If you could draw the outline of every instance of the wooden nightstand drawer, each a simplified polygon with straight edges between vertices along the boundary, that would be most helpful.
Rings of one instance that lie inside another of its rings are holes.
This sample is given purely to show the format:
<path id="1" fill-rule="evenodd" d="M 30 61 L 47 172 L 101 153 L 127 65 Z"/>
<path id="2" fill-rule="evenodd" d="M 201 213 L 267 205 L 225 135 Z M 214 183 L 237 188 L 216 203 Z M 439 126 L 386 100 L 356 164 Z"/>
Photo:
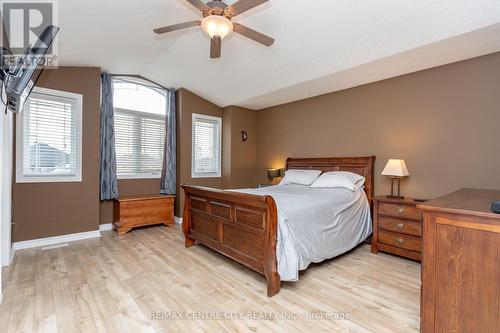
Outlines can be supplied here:
<path id="1" fill-rule="evenodd" d="M 378 240 L 380 243 L 392 246 L 399 248 L 417 252 L 421 252 L 421 242 L 420 238 L 418 238 L 406 235 L 380 230 L 378 233 Z"/>
<path id="2" fill-rule="evenodd" d="M 389 217 L 381 216 L 378 219 L 378 228 L 393 232 L 406 234 L 421 237 L 421 224 L 420 222 L 401 219 Z"/>
<path id="3" fill-rule="evenodd" d="M 415 205 L 400 204 L 396 203 L 380 202 L 378 208 L 378 214 L 382 215 L 415 220 L 421 221 L 422 217 L 422 211 L 416 208 Z"/>
<path id="4" fill-rule="evenodd" d="M 373 254 L 379 251 L 383 251 L 415 260 L 421 260 L 422 211 L 417 206 L 418 202 L 410 198 L 404 198 L 398 199 L 381 196 L 374 199 L 373 234 L 372 244 L 371 245 Z"/>

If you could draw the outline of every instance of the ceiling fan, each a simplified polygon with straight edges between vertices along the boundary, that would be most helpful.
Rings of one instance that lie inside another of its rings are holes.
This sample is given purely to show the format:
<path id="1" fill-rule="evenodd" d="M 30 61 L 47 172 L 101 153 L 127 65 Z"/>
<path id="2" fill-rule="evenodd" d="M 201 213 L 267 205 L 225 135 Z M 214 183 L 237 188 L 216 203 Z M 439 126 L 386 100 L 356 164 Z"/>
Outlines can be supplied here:
<path id="1" fill-rule="evenodd" d="M 221 54 L 222 39 L 232 31 L 236 32 L 242 35 L 266 46 L 270 46 L 274 43 L 274 39 L 261 33 L 240 24 L 231 22 L 232 18 L 244 12 L 262 4 L 269 0 L 239 0 L 231 5 L 226 4 L 220 0 L 216 0 L 205 3 L 200 0 L 186 0 L 192 5 L 202 11 L 203 19 L 189 22 L 182 23 L 155 29 L 153 31 L 158 34 L 162 34 L 178 30 L 197 26 L 201 26 L 202 28 L 211 38 L 210 53 L 210 58 L 219 58 Z"/>

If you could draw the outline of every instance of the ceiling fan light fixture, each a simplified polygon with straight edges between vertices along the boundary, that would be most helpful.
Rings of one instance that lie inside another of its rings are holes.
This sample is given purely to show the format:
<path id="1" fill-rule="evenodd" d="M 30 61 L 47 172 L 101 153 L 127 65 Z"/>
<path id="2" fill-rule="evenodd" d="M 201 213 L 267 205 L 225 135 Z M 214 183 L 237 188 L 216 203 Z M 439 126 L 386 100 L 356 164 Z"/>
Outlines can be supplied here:
<path id="1" fill-rule="evenodd" d="M 206 17 L 202 20 L 201 25 L 202 29 L 212 38 L 215 36 L 219 36 L 222 39 L 228 35 L 233 30 L 234 26 L 232 22 L 224 16 L 215 15 L 211 15 Z"/>

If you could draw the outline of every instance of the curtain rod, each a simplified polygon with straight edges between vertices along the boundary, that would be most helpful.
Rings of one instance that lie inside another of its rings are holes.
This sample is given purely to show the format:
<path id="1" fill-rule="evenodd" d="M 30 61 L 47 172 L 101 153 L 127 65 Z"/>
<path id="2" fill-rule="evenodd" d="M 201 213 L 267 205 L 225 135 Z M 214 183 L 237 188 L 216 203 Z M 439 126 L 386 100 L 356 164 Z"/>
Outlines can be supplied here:
<path id="1" fill-rule="evenodd" d="M 155 82 L 137 75 L 118 75 L 112 74 L 111 76 L 116 79 L 121 81 L 124 82 L 142 85 L 143 86 L 149 87 L 153 89 L 166 90 L 170 90 L 160 85 Z M 126 77 L 133 78 L 150 82 L 151 83 L 155 85 L 150 85 L 140 82 L 128 80 L 127 81 Z"/>

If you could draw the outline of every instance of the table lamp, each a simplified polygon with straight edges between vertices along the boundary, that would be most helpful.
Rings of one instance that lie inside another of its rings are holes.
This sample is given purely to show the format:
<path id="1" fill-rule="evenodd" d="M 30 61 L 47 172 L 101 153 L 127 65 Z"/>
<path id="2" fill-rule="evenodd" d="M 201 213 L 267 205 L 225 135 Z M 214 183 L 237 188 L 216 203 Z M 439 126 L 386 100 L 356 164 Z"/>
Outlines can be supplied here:
<path id="1" fill-rule="evenodd" d="M 267 168 L 268 178 L 269 178 L 273 179 L 279 177 L 280 177 L 280 170 L 278 169 L 273 168 L 269 168 L 268 170 Z"/>
<path id="2" fill-rule="evenodd" d="M 280 169 L 273 168 L 269 168 L 268 170 L 267 168 L 268 178 L 272 179 L 271 184 L 274 184 L 275 179 L 279 177 L 280 177 Z"/>
<path id="3" fill-rule="evenodd" d="M 404 199 L 404 197 L 400 195 L 400 180 L 404 177 L 410 176 L 404 160 L 400 159 L 389 159 L 385 167 L 382 172 L 382 175 L 391 176 L 391 195 L 386 197 L 391 198 L 400 199 Z M 397 183 L 397 193 L 398 194 L 394 195 L 394 184 L 395 180 Z"/>

